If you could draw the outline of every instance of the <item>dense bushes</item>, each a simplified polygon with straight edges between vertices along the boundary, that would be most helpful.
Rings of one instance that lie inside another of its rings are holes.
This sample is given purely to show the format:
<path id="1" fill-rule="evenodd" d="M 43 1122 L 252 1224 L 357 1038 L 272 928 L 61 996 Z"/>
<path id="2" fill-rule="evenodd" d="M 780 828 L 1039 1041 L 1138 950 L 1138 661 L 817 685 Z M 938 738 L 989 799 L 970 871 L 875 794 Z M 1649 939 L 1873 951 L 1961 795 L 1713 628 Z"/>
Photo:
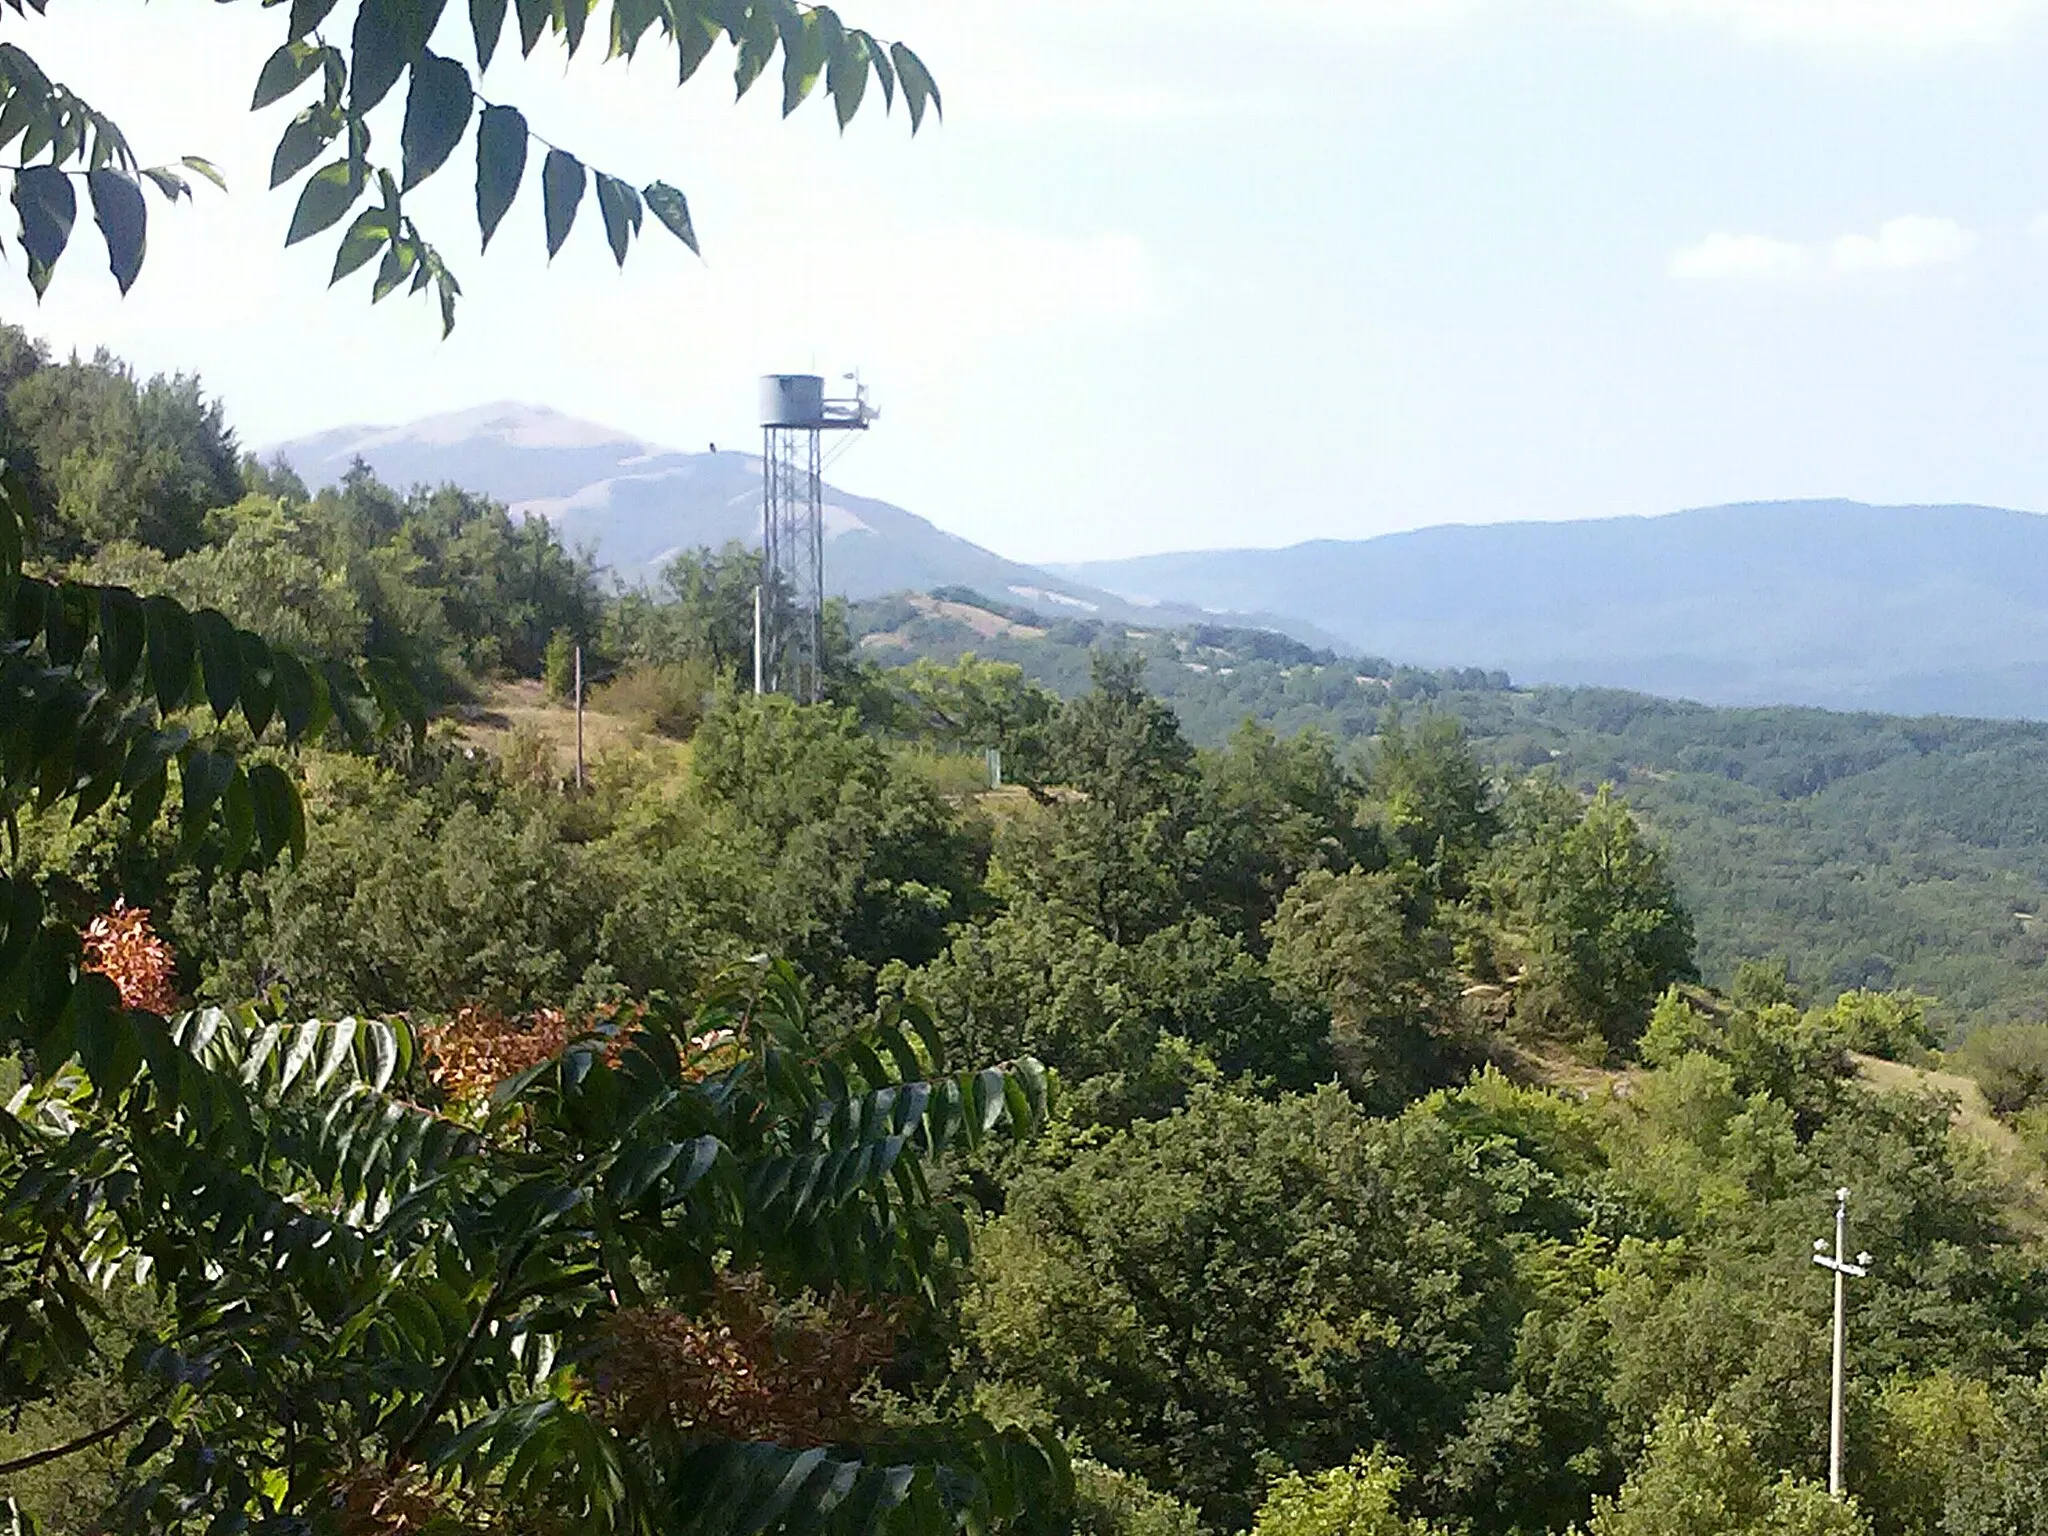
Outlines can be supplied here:
<path id="1" fill-rule="evenodd" d="M 1375 1124 L 1336 1090 L 1267 1103 L 1205 1089 L 1178 1115 L 1125 1130 L 1061 1168 L 1026 1171 L 1010 1189 L 1006 1212 L 982 1237 L 981 1282 L 967 1304 L 966 1324 L 979 1356 L 1096 1456 L 1196 1505 L 1212 1529 L 1239 1529 L 1250 1520 L 1261 1478 L 1286 1468 L 1340 1465 L 1359 1445 L 1430 1451 L 1457 1432 L 1463 1404 L 1480 1390 L 1503 1384 L 1511 1352 L 1510 1257 L 1492 1195 L 1451 1136 L 1425 1119 Z"/>
<path id="2" fill-rule="evenodd" d="M 2048 1024 L 2010 1023 L 1990 1026 L 1974 1031 L 1954 1056 L 1955 1062 L 1977 1080 L 1995 1114 L 2014 1116 L 2048 1101 Z"/>

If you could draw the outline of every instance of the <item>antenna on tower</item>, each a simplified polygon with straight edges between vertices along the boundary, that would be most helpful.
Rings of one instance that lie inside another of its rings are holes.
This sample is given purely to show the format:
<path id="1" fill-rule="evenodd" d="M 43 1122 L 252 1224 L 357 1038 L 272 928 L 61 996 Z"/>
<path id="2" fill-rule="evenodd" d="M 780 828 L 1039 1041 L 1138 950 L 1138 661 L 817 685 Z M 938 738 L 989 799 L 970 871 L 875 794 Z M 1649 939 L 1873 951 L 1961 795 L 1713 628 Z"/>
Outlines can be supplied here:
<path id="1" fill-rule="evenodd" d="M 865 431 L 877 415 L 855 375 L 848 376 L 855 388 L 851 397 L 827 398 L 821 375 L 768 375 L 759 382 L 763 435 L 763 569 L 756 663 L 757 691 L 783 692 L 802 703 L 815 703 L 822 696 L 824 576 L 821 437 L 824 432 Z"/>

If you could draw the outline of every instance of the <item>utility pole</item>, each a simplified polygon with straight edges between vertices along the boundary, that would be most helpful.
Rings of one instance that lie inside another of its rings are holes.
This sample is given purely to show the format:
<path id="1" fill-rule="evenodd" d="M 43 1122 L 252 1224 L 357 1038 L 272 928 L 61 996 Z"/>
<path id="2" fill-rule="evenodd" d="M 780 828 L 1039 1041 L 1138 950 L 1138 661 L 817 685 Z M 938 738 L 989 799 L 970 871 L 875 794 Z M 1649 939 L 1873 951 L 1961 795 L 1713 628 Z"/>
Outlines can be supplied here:
<path id="1" fill-rule="evenodd" d="M 1853 1263 L 1846 1258 L 1846 1207 L 1851 1192 L 1846 1186 L 1837 1189 L 1836 1228 L 1831 1254 L 1827 1238 L 1815 1239 L 1814 1263 L 1834 1273 L 1833 1351 L 1829 1463 L 1829 1492 L 1836 1500 L 1844 1497 L 1843 1468 L 1846 1323 L 1846 1279 L 1865 1277 L 1873 1256 L 1859 1251 Z"/>
<path id="2" fill-rule="evenodd" d="M 586 786 L 584 722 L 584 685 L 582 647 L 579 642 L 574 649 L 574 691 L 576 736 L 575 785 L 579 794 Z"/>

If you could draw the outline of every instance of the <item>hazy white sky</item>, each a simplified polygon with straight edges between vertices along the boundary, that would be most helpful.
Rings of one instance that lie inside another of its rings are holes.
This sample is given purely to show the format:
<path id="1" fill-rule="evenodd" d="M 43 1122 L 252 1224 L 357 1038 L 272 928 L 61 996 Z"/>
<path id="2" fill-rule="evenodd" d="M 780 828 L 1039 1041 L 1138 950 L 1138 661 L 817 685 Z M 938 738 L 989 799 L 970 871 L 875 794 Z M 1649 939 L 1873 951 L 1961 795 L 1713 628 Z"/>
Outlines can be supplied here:
<path id="1" fill-rule="evenodd" d="M 38 311 L 11 251 L 4 311 L 62 348 L 106 345 L 146 370 L 197 369 L 252 445 L 348 422 L 391 422 L 507 397 L 543 403 L 682 448 L 753 444 L 753 376 L 767 370 L 864 371 L 885 416 L 834 475 L 1014 557 L 1050 559 L 1371 534 L 1435 522 L 1656 512 L 1723 500 L 1816 495 L 2048 506 L 2048 461 L 2037 420 L 2048 385 L 2048 0 L 987 0 L 843 0 L 848 19 L 918 46 L 945 89 L 946 123 L 911 140 L 903 115 L 864 114 L 842 138 L 822 103 L 781 122 L 772 80 L 736 109 L 722 59 L 678 93 L 671 60 L 498 62 L 486 90 L 524 105 L 538 131 L 631 180 L 669 179 L 690 193 L 706 260 L 656 234 L 615 273 L 592 205 L 552 271 L 543 260 L 537 187 L 523 195 L 487 257 L 477 257 L 466 151 L 419 198 L 414 214 L 456 261 L 467 295 L 449 342 L 418 300 L 368 307 L 368 273 L 328 291 L 332 237 L 283 250 L 291 196 L 263 191 L 270 148 L 293 110 L 245 111 L 257 69 L 280 33 L 276 12 L 188 0 L 55 0 L 47 20 L 0 12 L 0 31 L 122 122 L 145 159 L 199 151 L 221 164 L 233 190 L 154 217 L 143 280 L 121 301 L 86 229 Z"/>

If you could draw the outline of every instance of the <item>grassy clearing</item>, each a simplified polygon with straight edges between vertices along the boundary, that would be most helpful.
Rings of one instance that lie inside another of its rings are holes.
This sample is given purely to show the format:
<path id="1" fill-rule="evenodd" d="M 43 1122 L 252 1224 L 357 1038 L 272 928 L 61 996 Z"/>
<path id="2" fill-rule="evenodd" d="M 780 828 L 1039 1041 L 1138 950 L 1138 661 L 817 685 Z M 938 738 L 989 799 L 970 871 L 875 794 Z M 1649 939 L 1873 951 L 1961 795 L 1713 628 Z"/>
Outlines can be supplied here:
<path id="1" fill-rule="evenodd" d="M 2026 1152 L 2019 1135 L 1995 1116 L 1977 1083 L 1970 1077 L 1933 1068 L 1921 1068 L 1858 1054 L 1852 1057 L 1860 1077 L 1872 1086 L 1887 1091 L 1934 1091 L 1953 1096 L 1959 1103 L 1953 1120 L 1957 1130 L 2002 1158 L 2025 1158 Z"/>
<path id="2" fill-rule="evenodd" d="M 1858 1054 L 1852 1056 L 1860 1079 L 1880 1091 L 1937 1092 L 1951 1097 L 1957 1105 L 1951 1120 L 1956 1134 L 1982 1149 L 2007 1177 L 2015 1196 L 2010 1212 L 2021 1228 L 2037 1237 L 2048 1235 L 2048 1173 L 2037 1150 L 1993 1113 L 1979 1085 L 1971 1077 L 1933 1067 L 1921 1068 Z"/>
<path id="3" fill-rule="evenodd" d="M 574 708 L 549 698 L 542 684 L 528 679 L 493 685 L 477 704 L 460 706 L 449 715 L 457 742 L 502 758 L 517 752 L 523 740 L 537 743 L 551 757 L 556 777 L 572 776 L 575 762 L 576 724 Z M 586 707 L 584 719 L 585 757 L 590 762 L 615 752 L 652 751 L 674 758 L 678 769 L 688 763 L 689 745 L 656 735 L 637 722 Z"/>

